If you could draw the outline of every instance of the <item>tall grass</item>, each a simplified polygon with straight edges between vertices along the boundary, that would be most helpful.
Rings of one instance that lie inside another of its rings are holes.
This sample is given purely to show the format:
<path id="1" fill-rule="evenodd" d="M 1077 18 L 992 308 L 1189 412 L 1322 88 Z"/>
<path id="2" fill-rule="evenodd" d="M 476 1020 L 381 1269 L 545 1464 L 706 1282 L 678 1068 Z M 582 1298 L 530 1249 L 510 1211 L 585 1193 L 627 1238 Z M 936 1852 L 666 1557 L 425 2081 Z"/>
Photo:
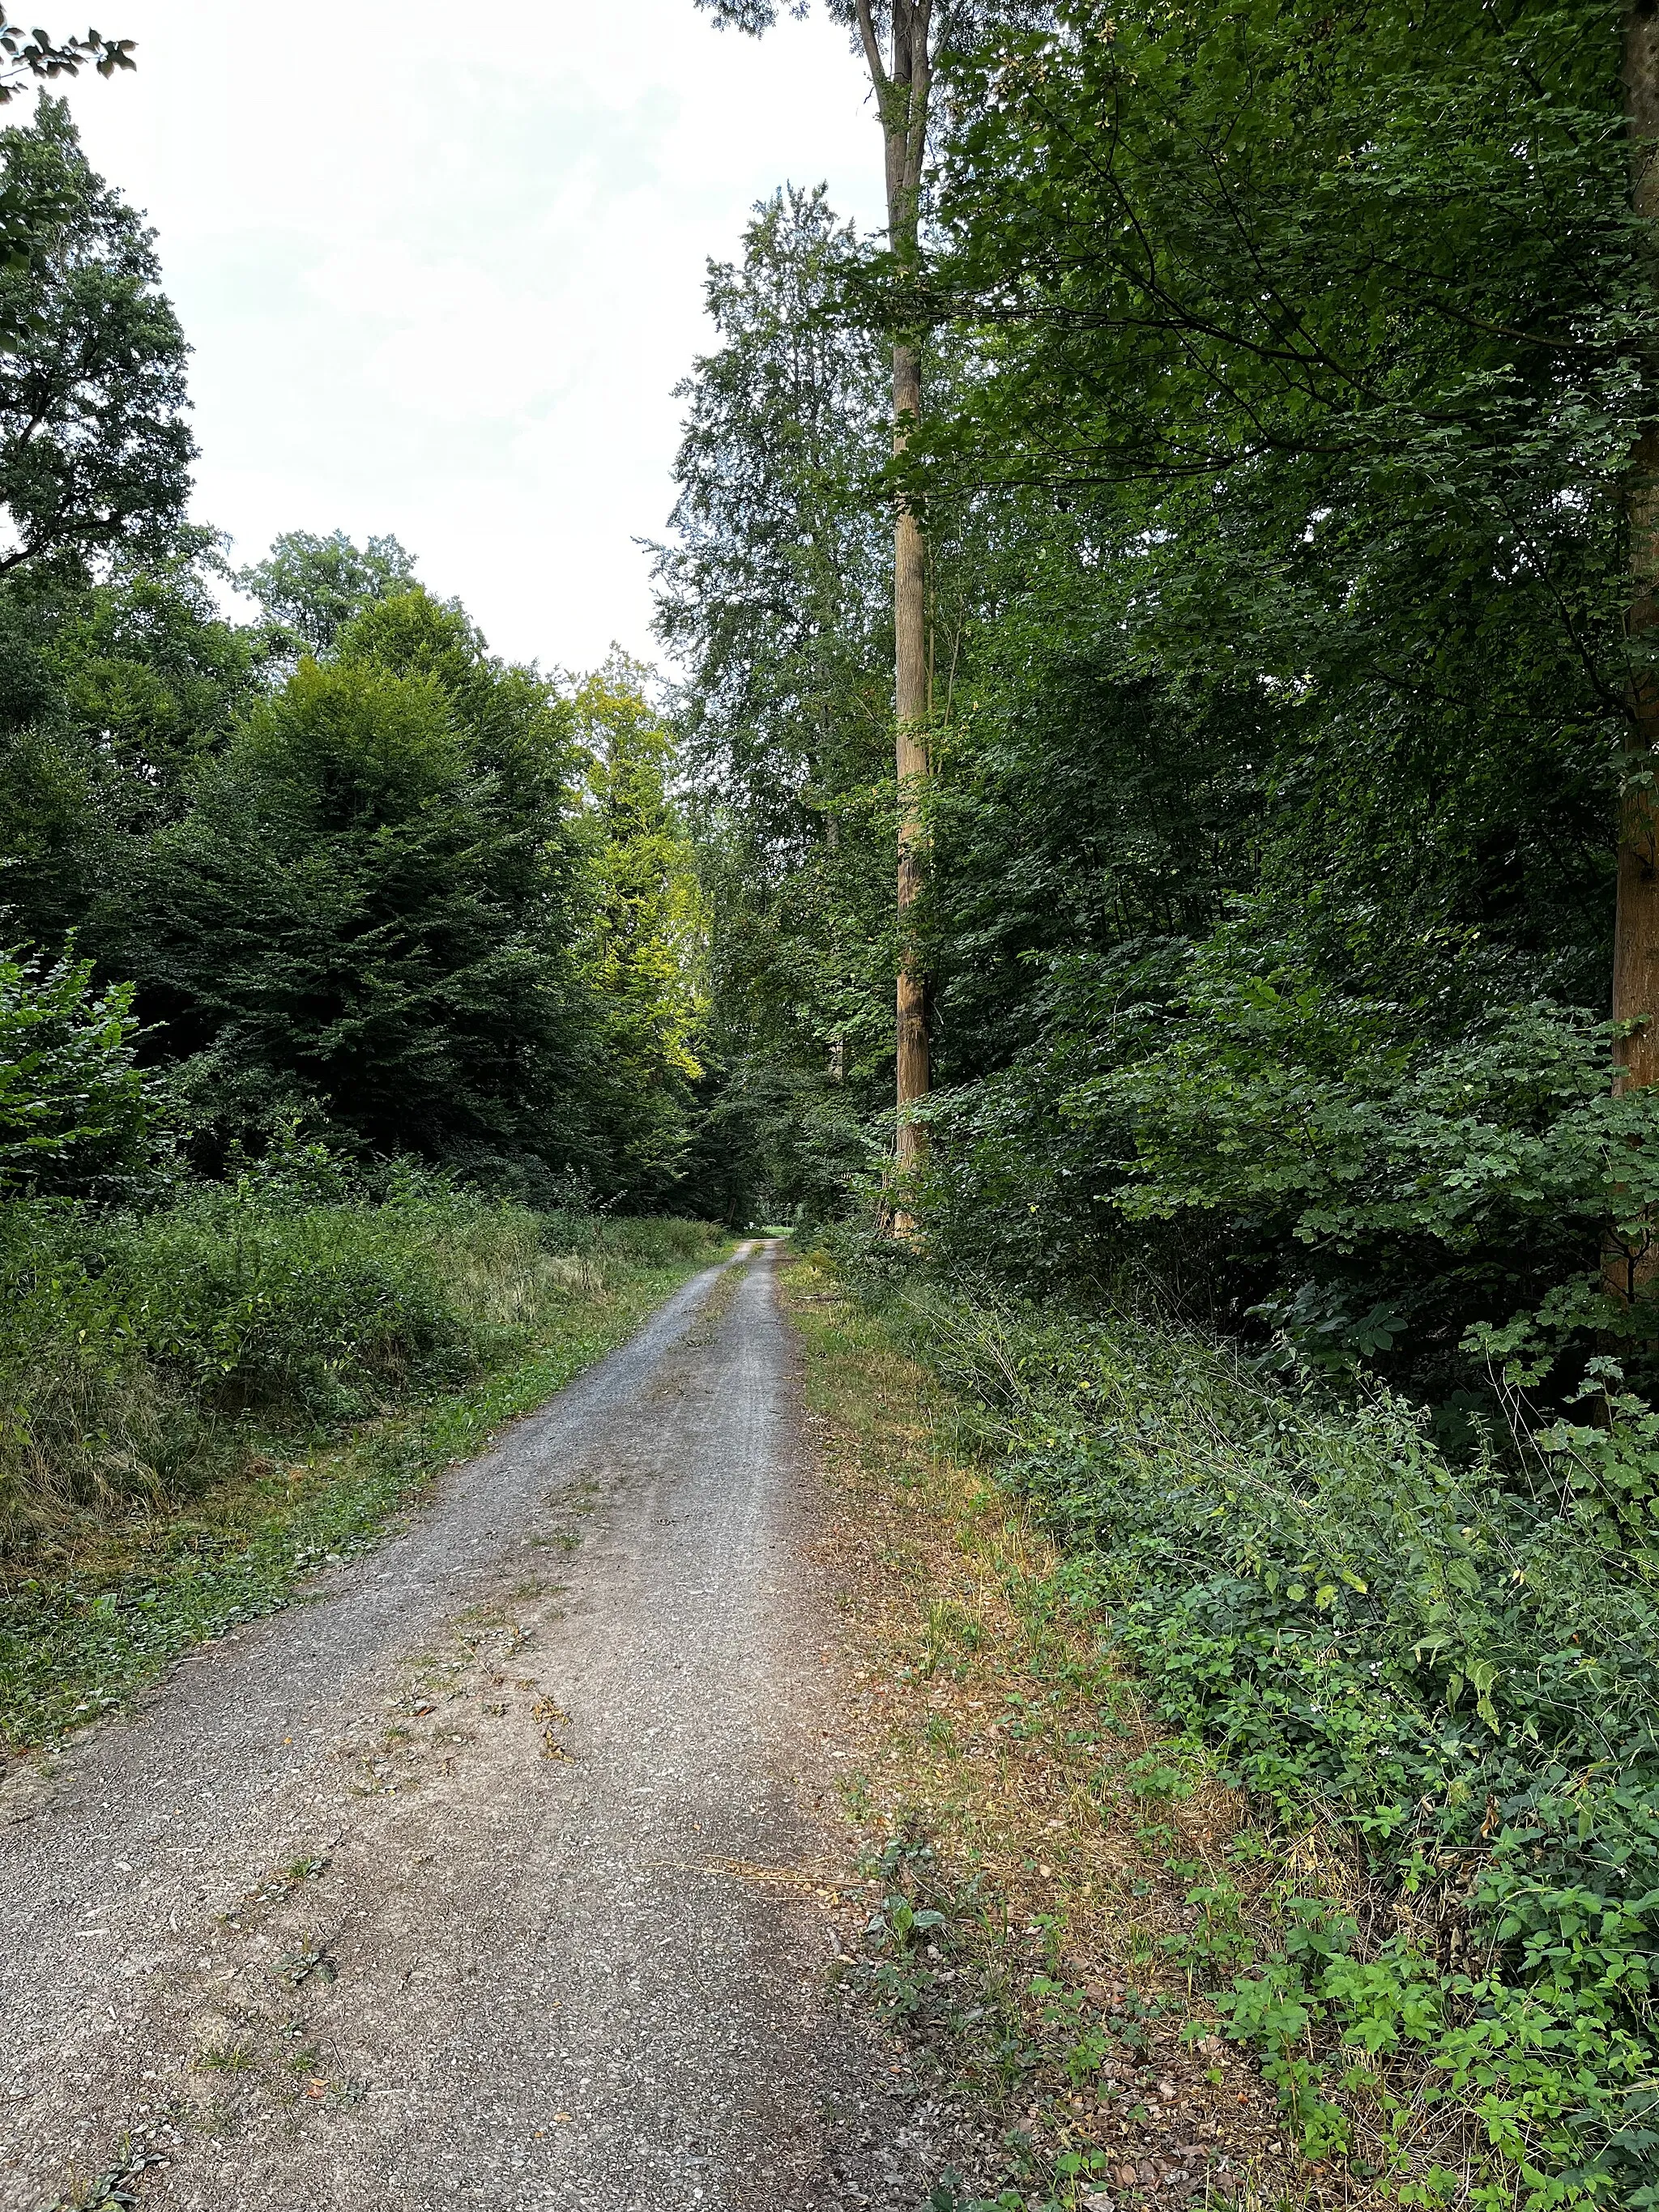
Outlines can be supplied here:
<path id="1" fill-rule="evenodd" d="M 314 1196 L 245 1179 L 239 1187 L 191 1190 L 159 1212 L 119 1216 L 30 1200 L 0 1205 L 0 1557 L 16 1559 L 68 1520 L 180 1501 L 234 1467 L 253 1436 L 359 1420 L 452 1386 L 526 1345 L 569 1303 L 602 1297 L 612 1279 L 696 1258 L 709 1240 L 704 1224 L 672 1220 L 608 1221 L 577 1212 L 540 1214 L 428 1182 L 407 1183 L 384 1202 Z"/>

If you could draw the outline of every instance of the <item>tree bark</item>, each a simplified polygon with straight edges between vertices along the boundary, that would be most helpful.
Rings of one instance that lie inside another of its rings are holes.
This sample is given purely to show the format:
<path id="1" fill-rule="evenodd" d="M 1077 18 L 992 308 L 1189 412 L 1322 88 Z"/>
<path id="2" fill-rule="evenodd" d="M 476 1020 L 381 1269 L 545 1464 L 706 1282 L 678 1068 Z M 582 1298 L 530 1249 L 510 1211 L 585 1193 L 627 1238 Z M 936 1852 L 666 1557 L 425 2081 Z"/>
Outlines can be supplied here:
<path id="1" fill-rule="evenodd" d="M 827 1067 L 828 1080 L 837 1086 L 845 1083 L 847 1070 L 847 1042 L 844 1033 L 837 1032 L 830 1039 Z M 839 977 L 841 966 L 841 933 L 835 919 L 835 906 L 832 900 L 830 908 L 830 940 L 832 955 Z M 840 841 L 838 817 L 832 811 L 827 817 L 825 827 L 826 843 L 831 854 L 838 851 Z M 827 735 L 828 719 L 827 708 L 821 703 L 819 713 L 821 743 Z"/>
<path id="2" fill-rule="evenodd" d="M 896 1043 L 897 1164 L 902 1171 L 917 1166 L 922 1156 L 924 1132 L 906 1110 L 927 1096 L 930 1085 L 930 1045 L 925 973 L 914 933 L 914 908 L 922 888 L 927 836 L 918 804 L 929 768 L 927 720 L 929 707 L 925 541 L 921 524 L 908 506 L 900 506 L 895 527 L 896 757 L 899 804 L 897 890 L 898 968 L 896 984 Z M 921 416 L 920 359 L 915 349 L 901 343 L 894 349 L 895 452 L 902 452 L 910 425 Z"/>
<path id="3" fill-rule="evenodd" d="M 1615 1024 L 1631 1025 L 1614 1042 L 1615 1087 L 1621 1092 L 1650 1085 L 1659 1079 L 1659 804 L 1653 781 L 1659 769 L 1659 425 L 1646 428 L 1632 452 L 1624 493 L 1631 585 L 1626 632 L 1632 653 L 1619 826 L 1612 1012 Z M 1632 206 L 1659 256 L 1659 0 L 1638 0 L 1626 15 L 1623 71 L 1626 112 L 1631 145 Z M 1606 1287 L 1626 1300 L 1651 1287 L 1659 1263 L 1651 1231 L 1633 1237 L 1610 1237 L 1603 1261 Z M 1659 394 L 1659 364 L 1649 362 L 1644 382 L 1650 406 Z"/>
<path id="4" fill-rule="evenodd" d="M 916 1166 L 923 1157 L 925 1132 L 911 1115 L 930 1089 L 931 1060 L 927 979 L 914 925 L 925 875 L 927 835 L 921 802 L 929 768 L 927 740 L 930 703 L 926 539 L 920 517 L 902 500 L 895 516 L 894 577 L 896 765 L 898 796 L 896 1042 L 897 1165 L 902 1173 Z M 884 61 L 869 0 L 857 0 L 857 20 L 883 127 L 890 245 L 902 269 L 913 270 L 919 259 L 919 207 L 931 88 L 930 36 L 933 0 L 890 0 L 891 64 Z M 907 336 L 893 345 L 893 451 L 902 455 L 921 415 L 921 356 L 917 342 Z"/>

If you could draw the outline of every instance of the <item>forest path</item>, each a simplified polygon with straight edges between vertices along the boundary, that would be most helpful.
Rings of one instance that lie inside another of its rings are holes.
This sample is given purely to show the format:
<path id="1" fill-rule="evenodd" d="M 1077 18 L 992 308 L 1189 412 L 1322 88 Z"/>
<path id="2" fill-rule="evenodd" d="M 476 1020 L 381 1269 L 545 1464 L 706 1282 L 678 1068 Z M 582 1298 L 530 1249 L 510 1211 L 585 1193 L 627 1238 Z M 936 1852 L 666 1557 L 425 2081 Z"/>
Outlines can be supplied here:
<path id="1" fill-rule="evenodd" d="M 495 2212 L 785 2212 L 833 2202 L 914 2208 L 932 2156 L 893 2091 L 890 2051 L 837 2014 L 825 1973 L 837 1945 L 826 1893 L 845 1873 L 830 1733 L 840 1632 L 812 1556 L 818 1501 L 799 1443 L 793 1354 L 766 1247 L 684 1286 L 630 1342 L 460 1470 L 404 1534 L 320 1583 L 309 1600 L 195 1655 L 131 1718 L 98 1729 L 0 1799 L 0 2207 L 128 2203 L 245 2212 L 488 2205 Z"/>

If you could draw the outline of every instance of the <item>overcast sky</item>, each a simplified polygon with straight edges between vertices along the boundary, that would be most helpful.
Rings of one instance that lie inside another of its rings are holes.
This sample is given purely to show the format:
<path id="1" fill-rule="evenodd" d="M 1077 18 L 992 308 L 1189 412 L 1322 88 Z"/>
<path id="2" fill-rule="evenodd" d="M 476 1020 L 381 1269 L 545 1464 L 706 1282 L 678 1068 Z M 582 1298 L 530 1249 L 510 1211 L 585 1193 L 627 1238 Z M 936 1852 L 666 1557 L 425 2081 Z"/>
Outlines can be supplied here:
<path id="1" fill-rule="evenodd" d="M 304 17 L 234 0 L 98 0 L 98 27 L 137 40 L 137 74 L 79 80 L 69 94 L 93 162 L 156 227 L 167 286 L 192 345 L 199 517 L 232 533 L 238 562 L 257 559 L 279 529 L 393 532 L 417 556 L 425 580 L 462 599 L 498 651 L 570 668 L 592 665 L 613 639 L 650 658 L 647 562 L 631 541 L 663 532 L 679 410 L 671 389 L 711 336 L 701 308 L 706 259 L 733 255 L 750 204 L 783 182 L 829 184 L 834 205 L 870 228 L 879 223 L 880 148 L 860 71 L 842 32 L 821 19 L 783 24 L 760 44 L 716 31 L 690 0 L 333 1 Z M 57 0 L 44 19 L 55 32 L 83 28 L 82 0 Z"/>

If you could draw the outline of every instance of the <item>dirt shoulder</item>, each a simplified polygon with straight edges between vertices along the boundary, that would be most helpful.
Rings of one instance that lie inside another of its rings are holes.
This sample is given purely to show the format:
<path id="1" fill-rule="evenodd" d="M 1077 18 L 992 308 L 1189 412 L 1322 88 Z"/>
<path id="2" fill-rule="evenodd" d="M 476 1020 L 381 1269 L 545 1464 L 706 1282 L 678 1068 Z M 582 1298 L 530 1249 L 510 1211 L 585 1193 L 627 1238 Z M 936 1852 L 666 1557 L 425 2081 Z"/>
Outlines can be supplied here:
<path id="1" fill-rule="evenodd" d="M 1237 1887 L 1244 1809 L 1208 1776 L 1171 1770 L 1169 1752 L 1090 1620 L 1070 1611 L 1055 1579 L 1056 1555 L 1016 1502 L 945 1446 L 950 1412 L 932 1380 L 809 1259 L 787 1268 L 786 1302 L 803 1339 L 808 1426 L 835 1508 L 824 1541 L 824 1564 L 841 1595 L 856 1686 L 855 1757 L 842 1788 L 866 1851 L 865 1934 L 854 1973 L 867 2002 L 902 2031 L 920 2077 L 965 2099 L 998 2147 L 941 2206 L 978 2200 L 1106 2206 L 1364 2203 L 1364 2195 L 1297 2158 L 1282 2131 L 1276 2098 L 1252 2063 L 1210 2032 L 1201 1996 L 1204 1969 L 1227 1966 L 1230 1934 L 1211 1902 Z"/>

